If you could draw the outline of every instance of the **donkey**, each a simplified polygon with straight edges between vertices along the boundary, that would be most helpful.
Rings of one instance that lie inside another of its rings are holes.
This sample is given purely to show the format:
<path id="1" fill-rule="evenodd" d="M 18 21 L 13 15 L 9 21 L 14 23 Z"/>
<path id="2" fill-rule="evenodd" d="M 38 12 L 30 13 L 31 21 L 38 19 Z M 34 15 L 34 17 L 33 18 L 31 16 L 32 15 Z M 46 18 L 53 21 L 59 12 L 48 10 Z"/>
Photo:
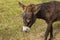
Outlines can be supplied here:
<path id="1" fill-rule="evenodd" d="M 53 22 L 58 21 L 60 21 L 60 2 L 56 1 L 51 1 L 49 2 L 44 3 L 40 4 L 38 4 L 34 5 L 36 4 L 31 4 L 27 6 L 26 6 L 20 2 L 19 1 L 19 5 L 23 8 L 24 11 L 23 16 L 23 24 L 24 22 L 23 30 L 24 32 L 28 32 L 33 24 L 35 23 L 36 19 L 41 19 L 45 20 L 48 25 L 45 33 L 45 37 L 44 40 L 47 40 L 49 34 L 50 36 L 49 40 L 53 40 L 53 27 L 52 26 Z"/>

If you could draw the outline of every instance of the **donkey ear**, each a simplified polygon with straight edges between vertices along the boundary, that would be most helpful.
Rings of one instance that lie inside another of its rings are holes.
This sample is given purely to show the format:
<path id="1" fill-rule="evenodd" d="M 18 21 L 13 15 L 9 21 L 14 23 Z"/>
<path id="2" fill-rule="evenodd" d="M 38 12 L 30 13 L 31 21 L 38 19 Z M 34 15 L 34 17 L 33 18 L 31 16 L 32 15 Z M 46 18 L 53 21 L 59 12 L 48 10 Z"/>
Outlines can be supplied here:
<path id="1" fill-rule="evenodd" d="M 39 5 L 34 5 L 33 8 L 34 15 L 35 14 L 40 10 L 40 6 L 42 5 L 37 4 Z"/>
<path id="2" fill-rule="evenodd" d="M 19 5 L 24 9 L 25 5 L 20 2 L 19 1 Z"/>

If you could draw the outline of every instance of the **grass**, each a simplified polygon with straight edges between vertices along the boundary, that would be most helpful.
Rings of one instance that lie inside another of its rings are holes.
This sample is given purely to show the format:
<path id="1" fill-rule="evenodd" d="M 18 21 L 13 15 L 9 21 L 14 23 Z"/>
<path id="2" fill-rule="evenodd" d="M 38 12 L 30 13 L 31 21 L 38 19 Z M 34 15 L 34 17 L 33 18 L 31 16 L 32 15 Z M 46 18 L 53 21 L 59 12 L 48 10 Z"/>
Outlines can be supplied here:
<path id="1" fill-rule="evenodd" d="M 28 33 L 26 33 L 22 32 L 23 21 L 22 20 L 22 14 L 23 10 L 22 9 L 19 5 L 17 1 L 17 0 L 0 0 L 0 40 L 43 40 L 45 31 L 46 31 L 46 27 L 47 25 L 45 21 L 41 19 L 37 19 L 36 21 L 32 27 L 30 32 Z M 59 33 L 60 29 L 59 30 L 60 26 L 60 22 L 56 22 L 53 24 L 54 28 L 53 26 L 54 30 L 54 40 L 60 40 L 60 31 Z M 26 5 L 32 4 L 36 4 L 46 2 L 51 0 L 40 0 L 42 1 L 38 0 L 23 0 L 25 1 L 21 0 L 18 0 L 19 1 Z M 29 3 L 28 4 L 28 2 L 29 2 Z M 59 27 L 56 27 L 57 26 Z"/>

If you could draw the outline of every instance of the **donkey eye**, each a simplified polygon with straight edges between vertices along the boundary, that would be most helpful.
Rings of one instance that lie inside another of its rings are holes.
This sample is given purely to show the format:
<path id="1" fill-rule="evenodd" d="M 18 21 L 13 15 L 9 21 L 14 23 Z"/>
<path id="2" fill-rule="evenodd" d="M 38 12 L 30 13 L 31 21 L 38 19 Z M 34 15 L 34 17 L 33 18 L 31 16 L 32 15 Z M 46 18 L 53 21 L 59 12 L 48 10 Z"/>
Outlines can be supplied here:
<path id="1" fill-rule="evenodd" d="M 31 19 L 30 17 L 29 19 Z"/>
<path id="2" fill-rule="evenodd" d="M 30 17 L 29 19 L 31 19 Z"/>

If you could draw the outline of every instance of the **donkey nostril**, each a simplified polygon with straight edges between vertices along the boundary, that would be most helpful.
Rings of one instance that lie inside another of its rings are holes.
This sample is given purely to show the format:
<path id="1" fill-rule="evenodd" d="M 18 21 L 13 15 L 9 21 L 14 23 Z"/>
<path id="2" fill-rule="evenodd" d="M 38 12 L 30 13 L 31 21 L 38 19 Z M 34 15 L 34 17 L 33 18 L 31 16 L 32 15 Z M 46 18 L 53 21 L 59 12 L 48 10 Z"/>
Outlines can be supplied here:
<path id="1" fill-rule="evenodd" d="M 25 32 L 29 32 L 30 30 L 30 28 L 26 26 L 23 26 L 23 31 Z"/>

